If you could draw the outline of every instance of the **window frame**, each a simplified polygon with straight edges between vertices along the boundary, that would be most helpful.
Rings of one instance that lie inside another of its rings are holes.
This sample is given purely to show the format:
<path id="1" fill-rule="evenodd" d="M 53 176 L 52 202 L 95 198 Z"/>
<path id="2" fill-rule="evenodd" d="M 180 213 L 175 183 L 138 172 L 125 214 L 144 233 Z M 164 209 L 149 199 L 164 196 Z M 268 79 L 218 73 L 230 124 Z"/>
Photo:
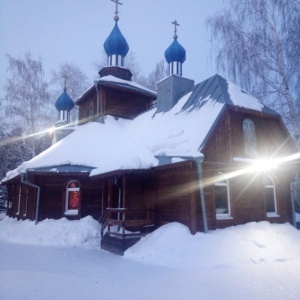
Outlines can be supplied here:
<path id="1" fill-rule="evenodd" d="M 244 148 L 245 154 L 250 156 L 252 157 L 257 155 L 257 139 L 256 128 L 254 122 L 249 118 L 245 118 L 243 121 L 243 138 Z M 249 125 L 249 129 L 244 128 L 246 123 L 248 127 Z M 250 139 L 248 141 L 247 139 L 250 135 Z M 251 124 L 253 127 L 252 131 L 251 128 Z"/>
<path id="2" fill-rule="evenodd" d="M 64 211 L 64 215 L 69 216 L 78 216 L 79 214 L 81 203 L 81 186 L 78 180 L 69 180 L 66 186 L 65 204 Z M 69 198 L 70 192 L 78 192 L 79 201 L 78 206 L 78 208 L 74 209 L 70 209 L 69 206 Z M 69 187 L 72 182 L 75 182 L 77 186 L 78 187 Z"/>
<path id="3" fill-rule="evenodd" d="M 23 217 L 26 217 L 27 216 L 28 208 L 28 202 L 29 194 L 29 190 L 28 185 L 25 189 L 25 214 L 24 212 Z"/>
<path id="4" fill-rule="evenodd" d="M 223 173 L 219 172 L 217 175 L 218 180 L 215 181 L 214 186 L 214 195 L 215 211 L 215 215 L 217 220 L 232 219 L 233 219 L 231 213 L 231 206 L 230 191 L 230 187 L 229 182 L 225 175 Z M 227 205 L 227 211 L 229 212 L 223 213 L 217 213 L 217 206 L 216 191 L 215 187 L 218 186 L 226 187 Z"/>
<path id="5" fill-rule="evenodd" d="M 270 175 L 266 175 L 265 180 L 264 186 L 265 198 L 266 216 L 270 218 L 271 217 L 277 217 L 279 216 L 278 211 L 277 203 L 276 188 L 275 182 L 273 178 Z M 273 199 L 274 211 L 267 212 L 267 189 L 272 190 Z M 266 183 L 266 179 L 268 179 L 270 180 L 272 184 L 270 184 Z"/>
<path id="6" fill-rule="evenodd" d="M 94 103 L 92 98 L 89 102 L 88 107 L 88 117 L 90 118 L 94 116 Z"/>
<path id="7" fill-rule="evenodd" d="M 17 205 L 18 211 L 17 209 L 16 215 L 20 216 L 18 215 L 20 215 L 21 207 L 22 190 L 22 186 L 20 183 L 18 193 L 18 207 Z"/>

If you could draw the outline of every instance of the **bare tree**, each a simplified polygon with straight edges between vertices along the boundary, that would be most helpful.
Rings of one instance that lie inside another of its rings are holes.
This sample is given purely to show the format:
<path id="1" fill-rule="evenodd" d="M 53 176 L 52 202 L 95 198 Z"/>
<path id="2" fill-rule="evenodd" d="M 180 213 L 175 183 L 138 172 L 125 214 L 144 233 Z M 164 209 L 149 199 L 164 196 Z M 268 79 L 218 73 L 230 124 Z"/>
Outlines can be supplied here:
<path id="1" fill-rule="evenodd" d="M 136 60 L 134 52 L 130 50 L 128 54 L 125 59 L 125 67 L 131 71 L 133 76 L 132 75 L 132 80 L 154 91 L 158 90 L 157 89 L 157 84 L 160 80 L 168 75 L 168 68 L 167 63 L 163 60 L 162 60 L 156 64 L 154 69 L 148 76 L 144 76 L 138 63 Z M 102 61 L 98 64 L 97 62 L 95 65 L 97 69 L 97 70 L 101 70 L 103 67 L 107 65 L 107 57 L 104 51 L 103 50 Z"/>
<path id="2" fill-rule="evenodd" d="M 154 69 L 148 76 L 144 76 L 141 71 L 139 64 L 136 61 L 134 52 L 131 51 L 127 57 L 126 56 L 125 65 L 128 69 L 130 69 L 133 75 L 133 80 L 150 89 L 154 91 L 157 91 L 157 84 L 160 80 L 168 75 L 168 67 L 166 61 L 163 59 L 157 63 L 156 64 Z"/>
<path id="3" fill-rule="evenodd" d="M 6 135 L 6 131 L 7 125 L 5 121 L 5 116 L 4 111 L 5 113 L 5 108 L 2 103 L 3 101 L 4 100 L 0 98 L 0 179 L 2 179 L 5 175 L 8 170 L 7 169 L 5 160 L 6 156 L 6 150 L 3 144 L 5 143 L 3 142 L 7 139 Z"/>
<path id="4" fill-rule="evenodd" d="M 6 135 L 4 131 L 4 128 L 1 123 L 0 129 L 0 181 L 3 178 L 8 170 L 6 166 L 5 157 L 6 159 L 6 151 L 5 147 L 1 145 L 2 142 L 6 139 Z"/>
<path id="5" fill-rule="evenodd" d="M 132 80 L 139 83 L 143 85 L 145 80 L 145 79 L 141 72 L 141 69 L 137 61 L 136 60 L 135 53 L 131 50 L 130 50 L 125 59 L 125 67 L 129 69 L 132 73 Z"/>
<path id="6" fill-rule="evenodd" d="M 213 50 L 217 55 L 217 66 L 228 74 L 229 78 L 233 80 L 272 107 L 281 113 L 287 125 L 293 133 L 295 138 L 299 140 L 300 129 L 299 110 L 300 92 L 299 88 L 300 78 L 300 5 L 298 0 L 229 0 L 230 8 L 208 19 L 207 24 L 211 32 Z"/>
<path id="7" fill-rule="evenodd" d="M 149 74 L 145 85 L 146 86 L 150 89 L 154 91 L 157 91 L 157 83 L 165 77 L 168 76 L 168 66 L 165 60 L 163 58 L 160 62 L 156 63 L 155 69 Z"/>
<path id="8" fill-rule="evenodd" d="M 14 127 L 10 130 L 4 131 L 0 129 L 0 175 L 2 179 L 8 171 L 14 169 L 24 161 L 29 160 L 32 156 L 31 149 L 28 148 L 27 140 L 22 137 L 23 133 L 23 128 L 19 127 Z"/>
<path id="9" fill-rule="evenodd" d="M 21 128 L 20 134 L 24 137 L 34 134 L 34 136 L 25 139 L 26 148 L 30 150 L 31 157 L 36 156 L 38 145 L 40 141 L 35 134 L 44 130 L 50 125 L 51 115 L 49 115 L 50 102 L 49 101 L 48 84 L 44 79 L 44 73 L 41 59 L 33 59 L 30 53 L 26 53 L 24 58 L 17 58 L 7 55 L 8 61 L 8 78 L 5 87 L 6 94 L 5 97 L 5 108 L 6 116 L 11 118 L 10 123 L 15 123 L 17 127 Z"/>
<path id="10" fill-rule="evenodd" d="M 103 68 L 108 66 L 108 58 L 106 53 L 104 49 L 101 52 L 100 60 L 98 61 L 93 61 L 92 64 L 93 65 L 95 69 L 95 73 L 92 75 L 94 75 L 93 79 L 96 80 L 99 78 L 99 74 L 98 74 L 102 69 Z"/>
<path id="11" fill-rule="evenodd" d="M 73 100 L 74 101 L 87 89 L 89 85 L 87 76 L 79 67 L 72 63 L 66 62 L 61 64 L 58 70 L 54 70 L 51 72 L 52 78 L 50 83 L 56 86 L 55 92 L 58 96 L 61 94 L 64 87 L 65 81 L 65 77 L 67 78 L 66 83 L 68 93 Z"/>
<path id="12" fill-rule="evenodd" d="M 51 73 L 52 77 L 51 84 L 54 88 L 51 94 L 51 98 L 54 102 L 61 94 L 65 84 L 65 77 L 66 79 L 66 84 L 67 92 L 74 102 L 89 86 L 88 79 L 86 75 L 79 67 L 72 63 L 66 62 L 61 64 L 58 70 L 53 70 Z M 76 121 L 78 112 L 75 107 L 71 112 L 71 120 Z"/>
<path id="13" fill-rule="evenodd" d="M 0 132 L 4 130 L 3 129 L 6 127 L 5 120 L 5 107 L 3 105 L 4 99 L 1 99 L 0 97 Z"/>

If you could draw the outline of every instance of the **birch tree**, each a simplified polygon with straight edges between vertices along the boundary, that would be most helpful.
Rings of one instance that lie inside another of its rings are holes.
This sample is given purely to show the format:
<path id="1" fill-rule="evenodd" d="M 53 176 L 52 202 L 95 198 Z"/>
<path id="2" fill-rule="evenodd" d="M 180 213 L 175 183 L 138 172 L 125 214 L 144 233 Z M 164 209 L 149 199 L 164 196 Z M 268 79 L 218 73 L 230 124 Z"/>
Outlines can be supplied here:
<path id="1" fill-rule="evenodd" d="M 51 98 L 54 103 L 57 99 L 61 94 L 66 83 L 67 92 L 74 102 L 91 84 L 89 84 L 88 79 L 85 73 L 76 65 L 72 63 L 66 62 L 61 64 L 58 70 L 54 70 L 51 72 L 52 78 L 50 83 L 54 88 L 51 94 Z M 78 118 L 78 111 L 75 106 L 71 112 L 71 120 L 74 121 Z"/>
<path id="2" fill-rule="evenodd" d="M 45 129 L 50 125 L 51 119 L 51 109 L 48 90 L 48 85 L 44 78 L 44 73 L 42 63 L 40 59 L 34 59 L 30 53 L 26 53 L 24 58 L 17 58 L 7 55 L 8 61 L 8 76 L 6 84 L 4 88 L 6 93 L 5 98 L 5 108 L 6 116 L 9 120 L 10 124 L 15 124 L 14 126 L 22 129 L 21 130 L 20 135 L 24 137 L 25 146 L 30 152 L 32 157 L 36 156 L 39 145 L 39 136 L 35 134 Z"/>
<path id="3" fill-rule="evenodd" d="M 72 63 L 66 62 L 61 64 L 58 70 L 53 70 L 51 73 L 52 76 L 51 83 L 56 86 L 55 91 L 58 97 L 61 94 L 65 84 L 65 79 L 66 77 L 66 82 L 68 93 L 74 102 L 89 86 L 88 78 L 85 73 L 76 65 Z"/>
<path id="4" fill-rule="evenodd" d="M 207 24 L 212 36 L 212 52 L 216 54 L 216 60 L 218 68 L 225 72 L 229 78 L 237 83 L 263 101 L 281 114 L 296 140 L 299 140 L 300 130 L 300 111 L 299 107 L 300 97 L 300 22 L 300 0 L 228 0 L 230 8 L 208 19 Z"/>
<path id="5" fill-rule="evenodd" d="M 168 76 L 168 66 L 164 58 L 160 62 L 156 63 L 156 65 L 154 69 L 149 75 L 147 79 L 146 86 L 150 89 L 154 91 L 157 91 L 157 85 L 159 81 L 160 81 L 167 76 Z"/>
<path id="6" fill-rule="evenodd" d="M 29 160 L 32 156 L 31 151 L 27 144 L 25 139 L 22 138 L 23 132 L 23 128 L 19 127 L 13 127 L 11 130 L 7 131 L 0 130 L 0 179 L 4 178 L 8 171 L 14 169 L 24 161 Z"/>
<path id="7" fill-rule="evenodd" d="M 132 80 L 146 87 L 151 90 L 157 91 L 157 84 L 160 80 L 168 75 L 168 65 L 164 59 L 156 63 L 154 70 L 147 75 L 144 75 L 141 69 L 139 64 L 136 59 L 135 53 L 129 49 L 129 52 L 125 58 L 125 63 L 124 67 L 130 70 L 132 74 Z M 103 50 L 102 57 L 102 61 L 99 63 L 95 63 L 95 67 L 100 70 L 107 65 L 107 55 Z"/>

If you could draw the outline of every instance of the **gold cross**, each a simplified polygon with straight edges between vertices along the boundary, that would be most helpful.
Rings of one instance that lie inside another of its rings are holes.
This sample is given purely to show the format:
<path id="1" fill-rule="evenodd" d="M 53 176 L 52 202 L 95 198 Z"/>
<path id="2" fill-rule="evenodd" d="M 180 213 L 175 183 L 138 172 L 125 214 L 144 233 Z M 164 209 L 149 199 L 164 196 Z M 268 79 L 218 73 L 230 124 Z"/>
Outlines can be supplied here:
<path id="1" fill-rule="evenodd" d="M 117 21 L 119 20 L 118 13 L 119 13 L 118 9 L 118 5 L 124 5 L 120 2 L 118 1 L 120 0 L 110 0 L 115 3 L 116 3 L 116 7 L 115 16 L 114 18 L 116 22 Z"/>
<path id="2" fill-rule="evenodd" d="M 175 28 L 174 33 L 174 39 L 177 39 L 178 38 L 177 33 L 177 26 L 181 26 L 180 25 L 176 20 L 171 23 L 174 24 Z"/>

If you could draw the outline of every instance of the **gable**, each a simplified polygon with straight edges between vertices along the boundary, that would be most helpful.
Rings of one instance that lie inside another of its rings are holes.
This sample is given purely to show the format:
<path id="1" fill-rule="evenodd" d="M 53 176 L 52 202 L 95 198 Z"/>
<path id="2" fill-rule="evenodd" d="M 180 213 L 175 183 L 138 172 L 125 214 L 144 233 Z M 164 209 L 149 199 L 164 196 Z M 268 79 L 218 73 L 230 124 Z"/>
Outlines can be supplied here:
<path id="1" fill-rule="evenodd" d="M 110 115 L 118 117 L 131 119 L 151 108 L 152 104 L 152 99 L 147 96 L 131 91 L 123 92 L 118 89 L 110 87 L 106 87 L 101 89 L 100 97 L 102 102 L 103 112 L 101 112 L 105 115 Z"/>
<path id="2" fill-rule="evenodd" d="M 153 100 L 156 99 L 156 93 L 136 83 L 109 75 L 101 78 L 80 97 L 76 100 L 76 104 L 79 105 L 79 120 L 81 124 L 85 123 L 101 115 L 110 115 L 118 117 L 131 119 L 151 108 Z"/>
<path id="3" fill-rule="evenodd" d="M 244 158 L 248 157 L 257 158 L 267 158 L 277 156 L 281 158 L 296 152 L 297 150 L 289 134 L 281 121 L 280 117 L 263 113 L 259 113 L 255 111 L 228 105 L 209 136 L 205 145 L 201 150 L 203 153 L 206 161 L 217 162 L 232 162 L 234 157 Z M 254 157 L 245 151 L 243 124 L 244 120 L 249 120 L 254 123 L 256 144 L 257 151 Z"/>

